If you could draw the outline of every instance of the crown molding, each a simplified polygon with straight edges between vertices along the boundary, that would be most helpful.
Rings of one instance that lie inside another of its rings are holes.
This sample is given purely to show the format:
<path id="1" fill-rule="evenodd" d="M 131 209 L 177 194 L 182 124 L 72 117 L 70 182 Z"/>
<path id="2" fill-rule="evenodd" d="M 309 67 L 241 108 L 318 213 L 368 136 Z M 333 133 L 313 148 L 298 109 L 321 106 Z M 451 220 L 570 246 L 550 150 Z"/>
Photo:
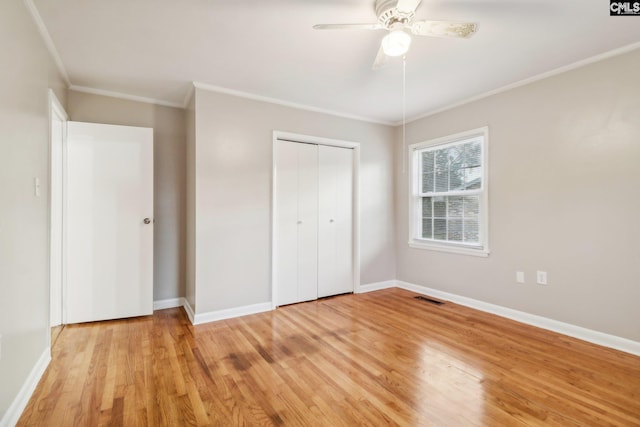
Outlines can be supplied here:
<path id="1" fill-rule="evenodd" d="M 195 86 L 193 82 L 191 82 L 191 83 L 183 101 L 182 108 L 186 110 L 189 106 L 189 103 L 194 95 L 195 91 Z"/>
<path id="2" fill-rule="evenodd" d="M 462 106 L 466 104 L 523 86 L 557 75 L 570 71 L 581 68 L 594 63 L 625 54 L 640 48 L 640 42 L 636 42 L 631 44 L 602 53 L 549 71 L 533 76 L 469 98 L 435 109 L 406 120 L 407 124 L 436 114 Z M 396 126 L 402 125 L 401 121 L 392 124 Z"/>
<path id="3" fill-rule="evenodd" d="M 212 92 L 220 93 L 253 100 L 263 102 L 279 105 L 287 107 L 340 117 L 343 118 L 390 126 L 394 126 L 393 122 L 377 120 L 367 117 L 349 114 L 323 108 L 315 107 L 309 105 L 296 103 L 276 98 L 268 97 L 241 91 L 194 81 L 193 84 L 195 88 Z"/>
<path id="4" fill-rule="evenodd" d="M 37 27 L 42 38 L 64 81 L 68 87 L 71 86 L 69 76 L 51 37 L 35 5 L 32 0 L 23 0 L 26 6 Z"/>
<path id="5" fill-rule="evenodd" d="M 94 88 L 75 85 L 70 85 L 69 89 L 74 91 L 98 95 L 138 102 L 152 104 L 169 107 L 184 109 L 182 104 L 146 97 L 127 94 L 119 92 Z"/>

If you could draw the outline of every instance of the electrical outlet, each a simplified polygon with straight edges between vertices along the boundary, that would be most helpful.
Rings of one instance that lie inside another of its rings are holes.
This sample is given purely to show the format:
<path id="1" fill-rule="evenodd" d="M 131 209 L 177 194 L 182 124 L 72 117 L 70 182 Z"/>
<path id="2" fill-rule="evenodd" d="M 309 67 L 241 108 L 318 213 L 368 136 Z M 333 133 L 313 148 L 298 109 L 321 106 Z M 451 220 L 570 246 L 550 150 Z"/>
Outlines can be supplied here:
<path id="1" fill-rule="evenodd" d="M 516 282 L 522 284 L 526 283 L 525 282 L 525 276 L 524 272 L 520 271 L 517 271 L 516 274 Z"/>
<path id="2" fill-rule="evenodd" d="M 537 271 L 537 283 L 541 285 L 547 285 L 547 272 L 543 271 Z"/>

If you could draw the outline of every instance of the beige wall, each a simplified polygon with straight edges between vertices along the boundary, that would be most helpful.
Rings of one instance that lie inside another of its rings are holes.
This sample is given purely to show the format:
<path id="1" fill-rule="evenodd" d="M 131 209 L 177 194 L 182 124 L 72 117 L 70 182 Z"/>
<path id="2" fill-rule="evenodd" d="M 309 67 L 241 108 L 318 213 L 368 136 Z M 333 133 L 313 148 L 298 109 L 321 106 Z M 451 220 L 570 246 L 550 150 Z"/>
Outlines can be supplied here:
<path id="1" fill-rule="evenodd" d="M 0 360 L 0 422 L 38 360 L 48 349 L 49 319 L 49 255 L 48 244 L 49 234 L 48 193 L 49 157 L 48 122 L 48 87 L 58 89 L 58 96 L 64 104 L 64 85 L 23 2 L 3 0 L 0 4 L 0 124 L 0 333 L 2 337 L 2 352 Z M 38 176 L 41 182 L 41 196 L 35 197 L 33 181 Z"/>
<path id="2" fill-rule="evenodd" d="M 185 275 L 186 207 L 186 166 L 185 117 L 184 110 L 74 91 L 68 91 L 67 110 L 71 120 L 76 121 L 146 127 L 154 128 L 154 213 L 155 217 L 154 234 L 154 301 L 184 296 L 185 290 L 184 279 Z"/>
<path id="3" fill-rule="evenodd" d="M 640 87 L 637 79 L 640 68 L 640 50 L 587 66 L 441 113 L 407 125 L 407 144 L 489 125 L 490 239 L 491 254 L 488 259 L 408 248 L 407 242 L 407 179 L 401 172 L 402 151 L 397 143 L 396 155 L 397 277 L 401 280 L 507 307 L 630 339 L 640 342 L 640 261 L 638 216 L 640 211 Z M 535 284 L 535 270 L 548 271 L 548 287 Z M 518 269 L 526 273 L 526 285 L 515 284 L 515 273 Z"/>
<path id="4" fill-rule="evenodd" d="M 201 313 L 271 301 L 271 223 L 272 131 L 277 130 L 329 138 L 361 142 L 361 224 L 361 284 L 393 279 L 395 275 L 395 263 L 393 221 L 393 129 L 389 127 L 275 105 L 196 89 L 195 112 L 196 136 L 195 176 L 196 240 L 196 312 Z"/>

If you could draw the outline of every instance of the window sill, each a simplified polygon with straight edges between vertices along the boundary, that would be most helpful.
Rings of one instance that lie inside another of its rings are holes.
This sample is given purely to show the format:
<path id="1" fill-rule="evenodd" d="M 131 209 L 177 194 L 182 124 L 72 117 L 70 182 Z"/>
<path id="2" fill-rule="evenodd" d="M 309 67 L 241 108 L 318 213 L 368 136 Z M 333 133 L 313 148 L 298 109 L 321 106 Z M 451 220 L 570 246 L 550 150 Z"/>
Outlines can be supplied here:
<path id="1" fill-rule="evenodd" d="M 476 249 L 467 247 L 462 247 L 450 245 L 442 245 L 412 240 L 407 243 L 412 248 L 444 252 L 457 254 L 474 256 L 481 257 L 488 257 L 490 252 L 489 252 L 488 248 L 481 249 L 481 248 Z"/>

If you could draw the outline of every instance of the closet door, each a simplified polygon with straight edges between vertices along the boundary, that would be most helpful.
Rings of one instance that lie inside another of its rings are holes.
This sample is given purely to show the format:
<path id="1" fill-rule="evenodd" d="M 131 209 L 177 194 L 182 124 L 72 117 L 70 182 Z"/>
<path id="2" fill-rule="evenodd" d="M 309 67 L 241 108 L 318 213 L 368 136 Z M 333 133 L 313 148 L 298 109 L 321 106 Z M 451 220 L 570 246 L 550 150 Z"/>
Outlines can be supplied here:
<path id="1" fill-rule="evenodd" d="M 350 292 L 353 292 L 353 188 L 353 150 L 345 148 L 326 146 L 319 146 L 319 230 L 318 253 L 318 297 L 322 297 Z"/>
<path id="2" fill-rule="evenodd" d="M 318 157 L 316 145 L 296 143 L 278 140 L 276 148 L 276 198 L 275 215 L 276 235 L 275 270 L 274 275 L 277 288 L 277 305 L 281 305 L 317 299 L 317 285 L 318 205 Z"/>

